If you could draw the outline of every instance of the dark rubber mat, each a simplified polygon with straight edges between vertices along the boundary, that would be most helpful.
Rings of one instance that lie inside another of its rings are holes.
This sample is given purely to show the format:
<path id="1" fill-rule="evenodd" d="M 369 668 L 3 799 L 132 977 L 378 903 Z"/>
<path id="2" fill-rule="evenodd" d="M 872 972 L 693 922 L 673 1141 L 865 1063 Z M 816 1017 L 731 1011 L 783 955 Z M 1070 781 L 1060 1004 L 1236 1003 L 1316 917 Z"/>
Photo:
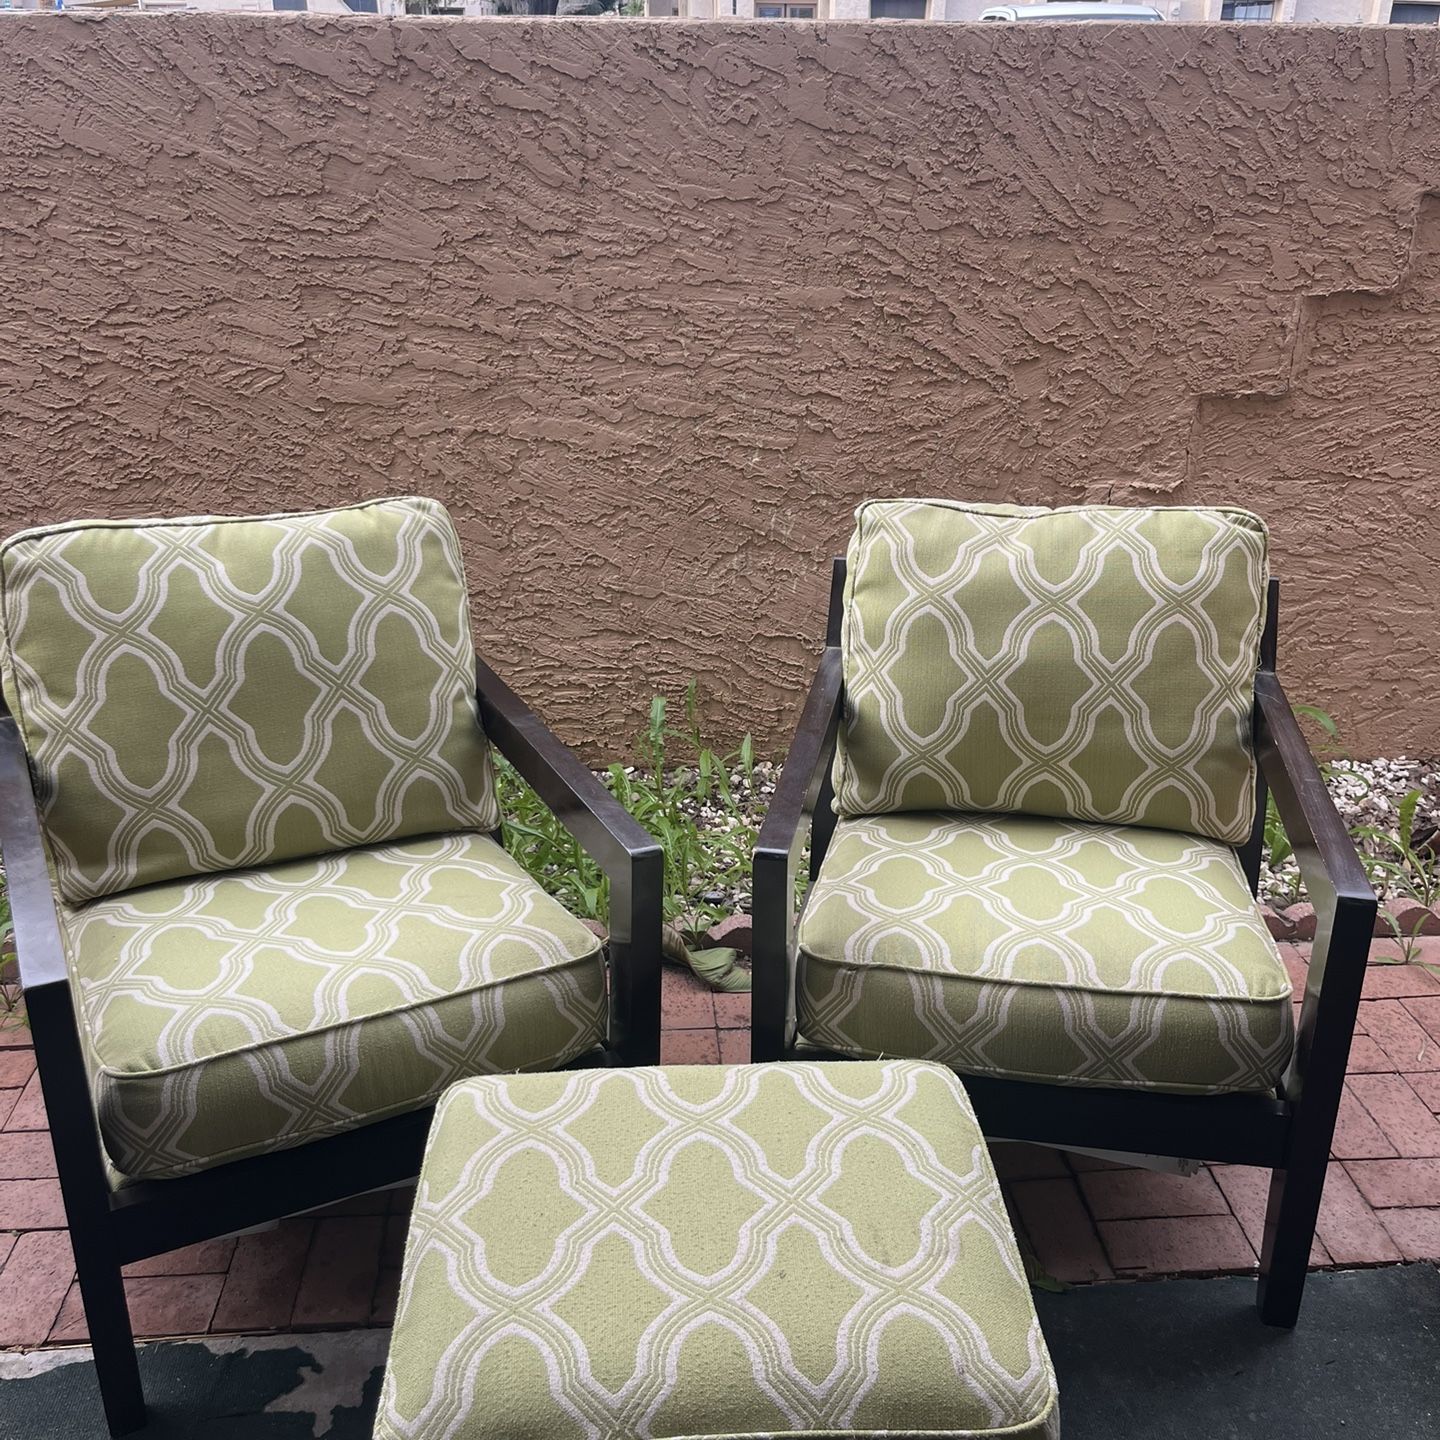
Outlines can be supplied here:
<path id="1" fill-rule="evenodd" d="M 1304 1440 L 1440 1440 L 1440 1272 L 1429 1265 L 1310 1275 L 1299 1325 L 1290 1333 L 1264 1327 L 1256 1316 L 1254 1279 L 1181 1280 L 1095 1287 L 1037 1296 L 1037 1305 L 1059 1377 L 1063 1440 Z"/>
<path id="2" fill-rule="evenodd" d="M 1440 1274 L 1431 1266 L 1415 1266 L 1311 1276 L 1299 1329 L 1282 1333 L 1262 1326 L 1254 1314 L 1254 1280 L 1234 1278 L 1111 1285 L 1036 1297 L 1060 1379 L 1063 1440 L 1405 1440 L 1440 1440 Z M 141 1363 L 153 1416 L 144 1440 L 369 1440 L 387 1339 L 385 1332 L 374 1331 L 161 1343 L 144 1346 Z M 82 1351 L 0 1356 L 0 1436 L 5 1440 L 105 1440 L 93 1368 Z"/>

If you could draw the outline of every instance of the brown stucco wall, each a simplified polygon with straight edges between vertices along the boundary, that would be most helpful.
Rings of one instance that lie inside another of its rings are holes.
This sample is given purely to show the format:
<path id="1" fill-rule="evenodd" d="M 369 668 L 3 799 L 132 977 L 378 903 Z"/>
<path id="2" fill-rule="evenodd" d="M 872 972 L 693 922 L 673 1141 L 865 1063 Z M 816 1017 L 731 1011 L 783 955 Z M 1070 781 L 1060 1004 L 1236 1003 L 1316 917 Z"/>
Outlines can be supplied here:
<path id="1" fill-rule="evenodd" d="M 905 492 L 1031 501 L 1238 501 L 1266 515 L 1287 589 L 1284 655 L 1292 695 L 1332 708 L 1359 753 L 1440 751 L 1440 649 L 1434 622 L 1440 524 L 1440 199 L 1440 32 L 1415 28 L 806 26 L 577 22 L 390 22 L 192 15 L 124 18 L 8 17 L 0 27 L 0 477 L 0 529 L 73 515 L 287 508 L 416 489 L 449 503 L 466 539 L 481 644 L 570 739 L 614 751 L 640 722 L 649 692 L 699 676 L 721 734 L 752 728 L 771 751 L 786 731 L 820 633 L 827 560 L 862 496 Z"/>

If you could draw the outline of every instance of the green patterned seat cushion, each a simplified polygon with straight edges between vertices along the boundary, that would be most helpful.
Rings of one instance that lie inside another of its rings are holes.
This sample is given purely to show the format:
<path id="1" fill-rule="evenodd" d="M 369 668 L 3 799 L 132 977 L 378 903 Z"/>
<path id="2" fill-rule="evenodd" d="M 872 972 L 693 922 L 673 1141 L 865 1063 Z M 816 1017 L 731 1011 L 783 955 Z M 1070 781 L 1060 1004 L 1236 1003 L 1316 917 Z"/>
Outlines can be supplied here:
<path id="1" fill-rule="evenodd" d="M 1198 1093 L 1271 1092 L 1289 1061 L 1293 1037 L 1290 981 L 1230 848 L 1202 838 L 1153 830 L 1021 817 L 908 814 L 839 821 L 798 929 L 797 1022 L 807 1040 L 845 1054 L 908 1056 L 940 1061 L 965 1073 L 1105 1087 Z"/>
<path id="2" fill-rule="evenodd" d="M 489 837 L 472 833 L 428 838 L 282 863 L 272 868 L 172 881 L 95 901 L 64 914 L 82 1028 L 104 1144 L 117 1169 L 130 1176 L 170 1177 L 241 1157 L 295 1145 L 426 1104 L 455 1080 L 476 1074 L 561 1065 L 603 1043 L 606 1014 L 604 971 L 596 937 L 545 893 Z"/>
<path id="3" fill-rule="evenodd" d="M 636 1440 L 652 1437 L 1001 1436 L 1009 1440 L 1053 1440 L 1059 1433 L 1055 1381 L 991 1163 L 968 1101 L 954 1076 L 941 1067 L 898 1061 L 589 1071 L 468 1081 L 450 1089 L 438 1106 L 411 1222 L 396 1321 L 375 1435 L 380 1440 Z"/>
<path id="4" fill-rule="evenodd" d="M 862 504 L 848 554 L 842 645 L 846 708 L 834 770 L 836 812 L 849 815 L 935 810 L 1034 814 L 1185 831 L 1238 845 L 1249 836 L 1256 806 L 1251 724 L 1254 679 L 1268 582 L 1266 530 L 1255 515 L 1228 509 L 1081 507 L 1055 510 L 904 499 Z"/>
<path id="5" fill-rule="evenodd" d="M 28 748 L 59 891 L 72 903 L 183 875 L 237 868 L 422 834 L 496 827 L 498 817 L 487 746 L 478 724 L 467 595 L 456 534 L 441 505 L 414 497 L 312 513 L 242 519 L 82 522 L 21 533 L 0 546 L 0 616 L 5 694 Z"/>

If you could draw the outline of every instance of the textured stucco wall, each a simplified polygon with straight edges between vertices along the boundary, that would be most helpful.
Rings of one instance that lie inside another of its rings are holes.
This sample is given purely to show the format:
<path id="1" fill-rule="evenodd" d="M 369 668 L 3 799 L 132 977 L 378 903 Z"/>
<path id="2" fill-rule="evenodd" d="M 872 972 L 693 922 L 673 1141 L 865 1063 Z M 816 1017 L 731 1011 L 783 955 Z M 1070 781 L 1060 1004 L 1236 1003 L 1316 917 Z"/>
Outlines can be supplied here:
<path id="1" fill-rule="evenodd" d="M 0 59 L 6 123 L 0 173 L 0 529 L 74 515 L 288 508 L 416 489 L 450 504 L 465 536 L 481 644 L 570 739 L 612 751 L 639 725 L 649 691 L 699 676 L 721 734 L 753 728 L 769 751 L 789 728 L 820 632 L 827 566 L 863 496 L 903 493 L 1046 501 L 1244 502 L 1268 517 L 1287 590 L 1284 660 L 1293 695 L 1332 708 L 1358 752 L 1440 751 L 1440 645 L 1434 621 L 1440 530 L 1440 200 L 1440 33 L 1412 29 L 419 22 L 204 16 L 86 19 L 51 16 L 6 20 Z"/>

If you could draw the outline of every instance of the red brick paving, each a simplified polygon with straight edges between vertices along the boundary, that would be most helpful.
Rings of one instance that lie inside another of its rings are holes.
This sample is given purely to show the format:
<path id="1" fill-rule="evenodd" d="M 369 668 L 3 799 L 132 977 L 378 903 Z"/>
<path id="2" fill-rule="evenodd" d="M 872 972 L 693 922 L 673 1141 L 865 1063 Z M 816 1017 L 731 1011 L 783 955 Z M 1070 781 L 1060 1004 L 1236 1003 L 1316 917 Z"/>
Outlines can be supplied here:
<path id="1" fill-rule="evenodd" d="M 1097 1220 L 1109 1220 L 1230 1214 L 1230 1206 L 1207 1169 L 1193 1176 L 1143 1170 L 1120 1169 L 1089 1172 L 1080 1179 L 1080 1187 L 1091 1212 Z"/>
<path id="2" fill-rule="evenodd" d="M 1391 1062 L 1390 1068 L 1403 1074 L 1440 1070 L 1440 1044 L 1416 1019 L 1411 1007 L 1429 1003 L 1424 1000 L 1387 999 L 1376 1001 L 1361 1001 L 1360 1017 L 1365 1027 L 1365 1034 L 1376 1042 Z"/>
<path id="3" fill-rule="evenodd" d="M 202 1242 L 127 1265 L 122 1270 L 126 1278 L 139 1278 L 212 1274 L 225 1275 L 230 1268 L 237 1244 L 235 1237 Z"/>
<path id="4" fill-rule="evenodd" d="M 380 1253 L 386 1221 L 381 1215 L 327 1217 L 318 1222 L 301 1277 L 292 1315 L 292 1324 L 297 1328 L 348 1328 L 368 1323 L 380 1270 Z"/>
<path id="5" fill-rule="evenodd" d="M 1317 1227 L 1319 1237 L 1335 1264 L 1345 1266 L 1392 1262 L 1402 1258 L 1378 1217 L 1358 1190 L 1344 1162 L 1332 1161 L 1329 1166 Z"/>
<path id="6" fill-rule="evenodd" d="M 1367 1074 L 1354 1077 L 1347 1083 L 1366 1111 L 1371 1115 L 1397 1156 L 1419 1158 L 1440 1156 L 1440 1122 L 1405 1077 L 1398 1074 Z"/>
<path id="7" fill-rule="evenodd" d="M 0 1133 L 0 1179 L 25 1179 L 54 1177 L 57 1173 L 48 1131 Z"/>
<path id="8" fill-rule="evenodd" d="M 19 1234 L 0 1274 L 0 1346 L 33 1346 L 43 1343 L 49 1335 L 75 1274 L 67 1235 L 60 1230 L 40 1230 Z"/>
<path id="9" fill-rule="evenodd" d="M 712 995 L 717 1027 L 723 1029 L 736 1029 L 748 1032 L 750 1028 L 750 997 L 748 993 L 722 993 Z"/>
<path id="10" fill-rule="evenodd" d="M 1256 1267 L 1257 1258 L 1237 1219 L 1228 1212 L 1224 1215 L 1205 1215 L 1096 1222 L 1100 1238 L 1118 1274 L 1203 1273 L 1244 1271 Z"/>
<path id="11" fill-rule="evenodd" d="M 1439 936 L 1420 942 L 1421 964 L 1375 964 L 1369 971 L 1311 1264 L 1351 1266 L 1440 1259 L 1440 978 Z M 1269 1176 L 1245 1167 L 1212 1165 L 1191 1178 L 1128 1168 L 1098 1158 L 1006 1143 L 993 1152 L 1020 1235 L 1046 1274 L 1071 1285 L 1161 1273 L 1197 1274 L 1253 1270 L 1257 1262 Z M 394 1309 L 410 1190 L 358 1196 L 317 1216 L 292 1218 L 267 1231 L 197 1245 L 127 1267 L 126 1284 L 137 1332 L 148 1336 L 389 1324 Z M 27 1030 L 0 1023 L 0 1346 L 21 1347 L 80 1340 L 84 1327 Z M 749 996 L 711 993 L 685 973 L 666 968 L 662 1057 L 667 1063 L 741 1063 L 749 1059 Z M 1287 968 L 1302 985 L 1309 946 L 1282 946 Z M 1376 941 L 1375 956 L 1396 959 L 1393 943 Z"/>
<path id="12" fill-rule="evenodd" d="M 1378 1042 L 1367 1034 L 1357 1031 L 1352 1040 L 1348 1069 L 1350 1076 L 1365 1073 L 1396 1073 L 1395 1063 L 1380 1046 Z"/>
<path id="13" fill-rule="evenodd" d="M 1417 1094 L 1433 1113 L 1440 1114 L 1440 1073 L 1429 1073 L 1407 1076 L 1406 1079 Z"/>
<path id="14" fill-rule="evenodd" d="M 1001 1181 L 1013 1181 L 1069 1177 L 1071 1171 L 1064 1156 L 1050 1148 L 1011 1142 L 1000 1142 L 991 1147 L 992 1162 Z"/>
<path id="15" fill-rule="evenodd" d="M 1010 1182 L 1009 1189 L 1025 1232 L 1025 1236 L 1040 1266 L 1053 1278 L 1065 1283 L 1085 1283 L 1113 1278 L 1114 1272 L 1089 1211 L 1073 1178 L 1045 1178 Z"/>
<path id="16" fill-rule="evenodd" d="M 1430 1260 L 1440 1254 L 1440 1206 L 1433 1207 L 1390 1209 L 1379 1212 L 1383 1225 L 1406 1260 Z"/>
<path id="17" fill-rule="evenodd" d="M 32 1074 L 19 1096 L 4 1126 L 5 1132 L 45 1130 L 49 1127 L 40 1090 L 38 1075 Z"/>
<path id="18" fill-rule="evenodd" d="M 1440 1049 L 1440 995 L 1426 995 L 1404 999 L 1400 1002 L 1436 1045 Z M 1440 1064 L 1426 1068 L 1440 1069 Z"/>
<path id="19" fill-rule="evenodd" d="M 660 1060 L 662 1064 L 672 1065 L 691 1064 L 719 1064 L 720 1053 L 719 1048 L 721 1032 L 716 1029 L 705 1029 L 699 1030 L 686 1029 L 666 1032 L 662 1036 Z"/>
<path id="20" fill-rule="evenodd" d="M 1352 1160 L 1394 1157 L 1399 1152 L 1356 1093 L 1356 1082 L 1399 1077 L 1376 1074 L 1355 1074 L 1347 1080 L 1342 1096 L 1331 1147 L 1332 1155 L 1343 1160 Z"/>
<path id="21" fill-rule="evenodd" d="M 125 1280 L 125 1288 L 132 1326 L 136 1335 L 145 1338 L 181 1334 L 203 1334 L 210 1330 L 224 1277 L 218 1273 L 145 1277 Z M 55 1344 L 84 1343 L 89 1339 L 78 1285 L 71 1284 L 48 1339 Z"/>
<path id="22" fill-rule="evenodd" d="M 65 1220 L 58 1181 L 54 1179 L 23 1179 L 19 1180 L 0 1180 L 0 1229 L 19 1232 L 64 1228 Z"/>
<path id="23" fill-rule="evenodd" d="M 1367 1000 L 1432 996 L 1440 996 L 1440 980 L 1433 972 L 1418 964 L 1384 963 L 1373 963 L 1367 970 L 1362 997 Z M 1398 960 L 1400 952 L 1394 941 L 1377 941 L 1372 947 L 1372 960 L 1381 959 Z"/>
<path id="24" fill-rule="evenodd" d="M 288 1327 L 313 1234 L 314 1221 L 293 1218 L 270 1230 L 240 1237 L 219 1298 L 212 1328 L 218 1331 L 274 1330 Z"/>
<path id="25" fill-rule="evenodd" d="M 1236 1217 L 1251 1248 L 1258 1257 L 1263 1241 L 1263 1228 L 1270 1184 L 1270 1173 L 1253 1167 L 1230 1165 L 1216 1165 L 1207 1167 L 1221 1189 L 1231 1211 Z M 1318 1233 L 1312 1244 L 1310 1263 L 1312 1267 L 1321 1267 L 1330 1263 L 1330 1256 Z"/>
<path id="26" fill-rule="evenodd" d="M 399 1268 L 382 1268 L 379 1277 L 372 1302 L 369 1323 L 383 1326 L 393 1322 L 401 1275 Z"/>
<path id="27" fill-rule="evenodd" d="M 11 1012 L 0 1019 L 0 1048 L 15 1047 L 28 1050 L 31 1046 L 29 1031 L 23 1018 L 19 1013 Z"/>
<path id="28" fill-rule="evenodd" d="M 1423 1207 L 1440 1202 L 1440 1159 L 1401 1159 L 1357 1161 L 1346 1163 L 1346 1170 L 1372 1208 Z"/>

